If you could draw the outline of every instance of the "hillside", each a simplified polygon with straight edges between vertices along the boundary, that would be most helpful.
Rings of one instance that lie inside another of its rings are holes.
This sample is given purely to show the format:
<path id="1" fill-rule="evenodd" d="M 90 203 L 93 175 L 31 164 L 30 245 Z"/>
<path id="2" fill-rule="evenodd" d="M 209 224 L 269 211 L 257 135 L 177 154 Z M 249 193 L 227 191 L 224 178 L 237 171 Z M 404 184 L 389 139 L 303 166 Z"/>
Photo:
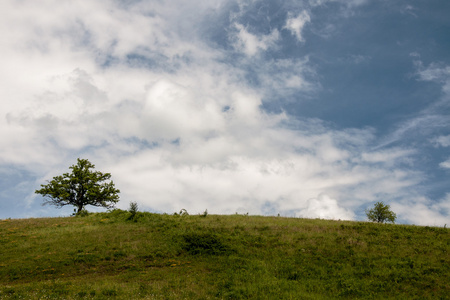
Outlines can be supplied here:
<path id="1" fill-rule="evenodd" d="M 377 299 L 387 298 L 418 299 L 450 299 L 450 230 L 442 228 L 378 224 L 358 222 L 236 215 L 165 215 L 139 212 L 133 220 L 127 211 L 116 210 L 108 213 L 97 213 L 82 217 L 0 220 L 0 299 L 253 299 L 307 299 L 354 298 Z"/>

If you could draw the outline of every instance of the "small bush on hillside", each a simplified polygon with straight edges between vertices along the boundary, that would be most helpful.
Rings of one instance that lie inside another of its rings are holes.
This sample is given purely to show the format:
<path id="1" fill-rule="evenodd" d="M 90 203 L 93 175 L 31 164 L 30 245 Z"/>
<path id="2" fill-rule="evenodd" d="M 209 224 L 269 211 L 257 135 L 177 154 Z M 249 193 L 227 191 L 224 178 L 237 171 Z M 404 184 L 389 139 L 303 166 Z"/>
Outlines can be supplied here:
<path id="1" fill-rule="evenodd" d="M 135 202 L 130 202 L 130 206 L 129 211 L 131 214 L 127 219 L 128 220 L 137 221 L 138 208 L 138 204 Z"/>
<path id="2" fill-rule="evenodd" d="M 82 209 L 80 212 L 76 213 L 75 209 L 73 215 L 74 216 L 81 217 L 85 217 L 89 215 L 90 214 L 86 209 Z"/>
<path id="3" fill-rule="evenodd" d="M 189 233 L 182 236 L 184 241 L 183 249 L 190 253 L 195 255 L 199 254 L 203 254 L 216 255 L 225 254 L 231 250 L 225 245 L 222 242 L 217 235 L 210 233 Z"/>
<path id="4" fill-rule="evenodd" d="M 129 212 L 133 214 L 131 215 L 135 215 L 138 211 L 138 206 L 137 202 L 130 202 L 130 205 Z"/>

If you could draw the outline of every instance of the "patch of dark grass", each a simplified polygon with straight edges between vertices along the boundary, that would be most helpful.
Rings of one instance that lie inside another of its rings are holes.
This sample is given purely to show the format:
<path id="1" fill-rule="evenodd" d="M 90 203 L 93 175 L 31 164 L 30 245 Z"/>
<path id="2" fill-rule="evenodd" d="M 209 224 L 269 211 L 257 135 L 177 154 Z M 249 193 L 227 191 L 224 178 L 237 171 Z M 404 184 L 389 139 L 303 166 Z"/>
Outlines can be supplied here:
<path id="1" fill-rule="evenodd" d="M 193 255 L 221 255 L 230 254 L 232 251 L 230 247 L 224 243 L 222 239 L 216 234 L 212 233 L 206 233 L 190 232 L 182 235 L 183 242 L 182 249 Z"/>

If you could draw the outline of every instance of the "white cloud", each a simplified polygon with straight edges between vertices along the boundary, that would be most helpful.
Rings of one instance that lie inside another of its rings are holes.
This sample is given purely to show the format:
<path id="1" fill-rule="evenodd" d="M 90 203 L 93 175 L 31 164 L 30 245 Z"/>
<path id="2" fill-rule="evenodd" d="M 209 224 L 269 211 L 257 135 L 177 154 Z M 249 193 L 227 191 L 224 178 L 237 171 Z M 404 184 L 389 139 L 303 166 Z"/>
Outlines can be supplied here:
<path id="1" fill-rule="evenodd" d="M 450 67 L 448 66 L 443 66 L 439 64 L 435 63 L 431 63 L 428 67 L 425 68 L 420 61 L 416 61 L 416 64 L 419 68 L 418 74 L 422 80 L 429 81 L 447 81 L 449 76 L 450 76 Z"/>
<path id="2" fill-rule="evenodd" d="M 412 199 L 408 199 L 408 202 L 404 201 L 400 201 L 392 204 L 391 207 L 393 211 L 397 213 L 397 218 L 401 221 L 411 223 L 417 225 L 421 225 L 442 226 L 450 224 L 450 194 L 446 194 L 445 198 L 432 202 L 428 199 L 423 197 L 417 197 Z"/>
<path id="3" fill-rule="evenodd" d="M 443 103 L 448 104 L 449 100 L 448 96 L 450 96 L 450 67 L 442 63 L 438 63 L 434 62 L 430 64 L 426 68 L 421 60 L 414 61 L 417 70 L 417 74 L 420 80 L 427 81 L 433 81 L 438 83 L 442 85 L 442 89 L 446 96 L 438 105 L 442 105 Z"/>
<path id="4" fill-rule="evenodd" d="M 325 194 L 320 194 L 317 198 L 313 198 L 306 201 L 306 207 L 302 209 L 296 213 L 299 217 L 308 218 L 334 219 L 353 220 L 354 218 L 354 214 L 352 211 L 343 208 L 339 206 L 337 200 L 331 198 Z"/>
<path id="5" fill-rule="evenodd" d="M 353 9 L 365 4 L 368 3 L 368 0 L 309 0 L 309 4 L 314 7 L 315 6 L 319 6 L 334 2 L 338 3 L 342 5 L 342 7 L 340 7 L 341 12 L 346 16 L 354 14 L 353 13 Z"/>
<path id="6" fill-rule="evenodd" d="M 450 147 L 450 135 L 446 135 L 448 136 L 440 136 L 434 139 L 433 138 L 433 143 L 437 146 L 446 147 Z"/>
<path id="7" fill-rule="evenodd" d="M 191 138 L 176 145 L 166 143 L 155 149 L 144 150 L 132 156 L 123 157 L 119 163 L 112 164 L 108 169 L 112 169 L 118 183 L 122 186 L 127 198 L 134 198 L 152 208 L 170 212 L 178 210 L 182 207 L 194 212 L 200 212 L 207 208 L 210 212 L 223 213 L 232 213 L 236 211 L 245 211 L 256 214 L 264 213 L 265 203 L 275 203 L 278 210 L 285 213 L 301 210 L 303 214 L 314 212 L 314 216 L 319 215 L 319 207 L 324 210 L 319 217 L 352 218 L 351 210 L 363 201 L 373 201 L 381 189 L 387 195 L 392 192 L 397 194 L 417 182 L 408 175 L 399 171 L 393 172 L 361 164 L 358 168 L 352 161 L 352 153 L 347 149 L 337 149 L 333 135 L 315 135 L 309 136 L 271 126 L 267 127 L 267 122 L 255 121 L 258 126 L 247 128 L 247 133 L 237 132 L 243 127 L 233 127 L 233 119 L 231 115 L 222 135 L 205 139 L 200 138 L 194 134 Z M 319 202 L 315 207 L 311 199 L 324 192 L 334 192 L 341 199 L 346 199 L 344 208 L 322 197 L 317 198 Z M 342 142 L 343 134 L 337 137 Z"/>
<path id="8" fill-rule="evenodd" d="M 373 151 L 369 153 L 362 153 L 361 160 L 370 163 L 377 163 L 391 166 L 393 165 L 389 165 L 393 163 L 397 164 L 401 162 L 408 163 L 410 162 L 410 158 L 415 152 L 414 150 L 398 148 L 391 148 L 388 150 L 383 150 Z"/>
<path id="9" fill-rule="evenodd" d="M 350 55 L 348 60 L 356 64 L 359 64 L 367 62 L 371 60 L 372 58 L 371 56 L 361 55 Z"/>
<path id="10" fill-rule="evenodd" d="M 309 61 L 307 57 L 303 60 L 281 59 L 271 61 L 267 61 L 259 66 L 258 67 L 258 75 L 261 82 L 261 86 L 268 95 L 271 91 L 275 91 L 280 94 L 289 93 L 289 91 L 294 91 L 311 92 L 317 90 L 318 84 L 311 79 L 315 77 L 315 72 L 312 68 L 308 66 Z"/>
<path id="11" fill-rule="evenodd" d="M 450 122 L 449 118 L 445 115 L 441 115 L 437 109 L 436 110 L 437 106 L 432 106 L 427 108 L 422 112 L 416 116 L 399 123 L 397 125 L 390 134 L 385 136 L 378 146 L 379 148 L 388 146 L 408 137 L 408 138 L 427 137 L 431 134 L 437 129 L 442 128 L 446 128 L 449 126 Z"/>
<path id="12" fill-rule="evenodd" d="M 272 47 L 276 46 L 276 42 L 279 38 L 279 33 L 277 29 L 272 30 L 269 35 L 255 35 L 247 31 L 247 28 L 240 24 L 235 22 L 234 26 L 237 31 L 238 32 L 234 32 L 231 38 L 233 42 L 236 49 L 244 53 L 248 56 L 252 56 L 256 55 L 259 51 L 264 51 Z"/>
<path id="13" fill-rule="evenodd" d="M 436 131 L 446 130 L 450 124 L 450 120 L 447 115 L 443 112 L 447 110 L 449 104 L 450 88 L 450 71 L 449 67 L 434 63 L 431 64 L 426 68 L 420 60 L 416 60 L 414 63 L 417 70 L 416 74 L 419 80 L 428 81 L 433 81 L 441 85 L 444 93 L 442 98 L 434 102 L 410 118 L 400 122 L 393 128 L 392 132 L 384 137 L 377 147 L 380 148 L 391 146 L 400 141 L 410 140 L 427 139 L 435 145 L 445 146 L 447 142 L 447 138 L 443 136 L 434 137 L 430 138 L 430 135 L 434 135 Z M 411 53 L 410 56 L 420 58 L 419 53 Z"/>
<path id="14" fill-rule="evenodd" d="M 303 42 L 304 40 L 302 33 L 305 24 L 311 21 L 310 16 L 307 11 L 304 10 L 296 16 L 295 17 L 291 14 L 289 14 L 284 28 L 288 29 L 294 35 L 295 35 L 298 41 Z"/>
<path id="15" fill-rule="evenodd" d="M 442 168 L 450 169 L 450 159 L 449 159 L 445 161 L 440 163 L 439 166 Z"/>
<path id="16" fill-rule="evenodd" d="M 417 9 L 411 5 L 406 5 L 404 6 L 400 9 L 400 12 L 403 14 L 408 14 L 412 16 L 417 18 L 418 17 L 417 13 L 416 15 Z"/>

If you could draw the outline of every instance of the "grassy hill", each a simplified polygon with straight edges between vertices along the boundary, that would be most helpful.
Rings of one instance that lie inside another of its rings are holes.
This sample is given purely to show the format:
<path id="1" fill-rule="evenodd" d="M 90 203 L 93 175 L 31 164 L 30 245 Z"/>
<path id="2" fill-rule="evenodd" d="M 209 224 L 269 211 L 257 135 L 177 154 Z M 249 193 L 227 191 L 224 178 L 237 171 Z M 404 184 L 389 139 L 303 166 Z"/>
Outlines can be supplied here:
<path id="1" fill-rule="evenodd" d="M 233 215 L 195 215 L 188 216 L 139 213 L 132 220 L 128 211 L 116 210 L 108 213 L 97 213 L 82 217 L 0 220 L 0 299 L 260 299 L 307 299 L 354 298 L 377 299 L 393 298 L 400 299 L 450 299 L 450 230 L 442 228 L 378 224 L 358 222 Z"/>

